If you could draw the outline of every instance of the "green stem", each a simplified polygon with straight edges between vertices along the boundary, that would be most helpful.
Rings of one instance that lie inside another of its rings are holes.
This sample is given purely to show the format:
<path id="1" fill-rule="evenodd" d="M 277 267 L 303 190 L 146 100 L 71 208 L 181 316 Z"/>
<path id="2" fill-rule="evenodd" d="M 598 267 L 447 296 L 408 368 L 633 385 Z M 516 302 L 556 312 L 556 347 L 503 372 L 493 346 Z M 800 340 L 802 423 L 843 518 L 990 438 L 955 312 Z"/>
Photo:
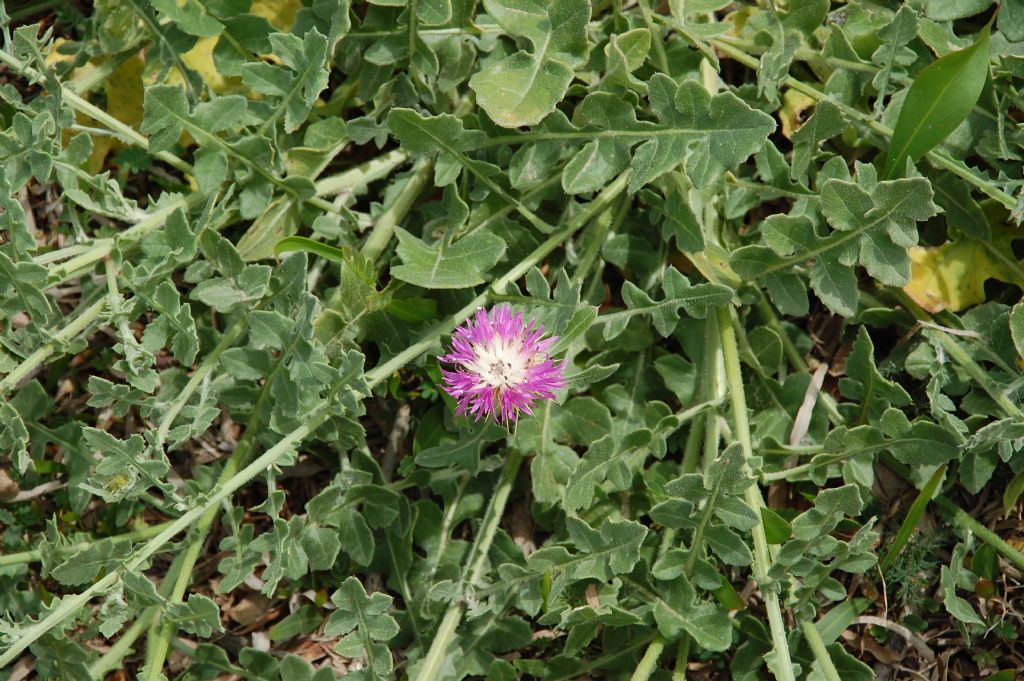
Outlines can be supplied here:
<path id="1" fill-rule="evenodd" d="M 148 628 L 152 619 L 159 613 L 159 606 L 150 606 L 144 610 L 142 614 L 127 629 L 120 633 L 111 648 L 107 651 L 89 667 L 89 675 L 95 681 L 102 681 L 108 673 L 115 670 L 121 665 L 123 658 L 131 652 L 133 644 Z"/>
<path id="2" fill-rule="evenodd" d="M 952 515 L 954 522 L 971 531 L 986 543 L 991 545 L 1000 554 L 1020 570 L 1024 570 L 1024 555 L 958 506 L 940 494 L 933 499 L 936 504 Z"/>
<path id="3" fill-rule="evenodd" d="M 87 549 L 99 541 L 108 539 L 114 542 L 126 541 L 131 542 L 150 538 L 156 536 L 171 523 L 169 522 L 159 524 L 141 528 L 123 534 L 110 537 L 99 537 L 67 546 L 57 548 L 61 554 L 69 554 Z M 42 550 L 31 550 L 22 552 L 0 555 L 0 567 L 36 562 L 42 560 Z"/>
<path id="4" fill-rule="evenodd" d="M 691 643 L 692 638 L 688 635 L 684 635 L 680 640 L 677 649 L 676 659 L 672 677 L 672 681 L 685 681 Z"/>
<path id="5" fill-rule="evenodd" d="M 805 620 L 801 622 L 801 629 L 808 643 L 826 681 L 842 681 L 823 640 L 814 623 L 809 620 Z"/>
<path id="6" fill-rule="evenodd" d="M 396 225 L 402 221 L 411 209 L 420 195 L 430 182 L 433 171 L 433 164 L 427 157 L 422 157 L 414 163 L 412 173 L 392 204 L 378 217 L 361 249 L 361 253 L 370 260 L 376 260 L 385 249 L 392 239 Z"/>
<path id="7" fill-rule="evenodd" d="M 408 160 L 408 154 L 404 150 L 395 149 L 362 164 L 338 174 L 321 179 L 314 184 L 317 196 L 336 196 L 340 194 L 352 194 L 356 191 L 365 187 L 370 183 L 388 176 L 400 165 Z"/>
<path id="8" fill-rule="evenodd" d="M 81 333 L 85 332 L 89 327 L 101 317 L 107 305 L 108 299 L 105 295 L 101 297 L 84 310 L 64 327 L 55 333 L 52 341 L 45 343 L 27 357 L 10 372 L 0 383 L 0 398 L 4 397 L 36 369 L 44 363 L 60 346 L 72 340 Z"/>
<path id="9" fill-rule="evenodd" d="M 271 386 L 286 357 L 281 355 L 265 381 L 247 423 L 245 433 L 226 463 L 218 478 L 217 485 L 224 484 L 233 477 L 248 459 L 263 425 L 260 415 L 271 393 Z M 168 598 L 172 604 L 182 600 L 191 580 L 193 569 L 200 556 L 208 534 L 218 514 L 219 506 L 210 506 L 200 518 L 190 538 L 171 592 Z M 177 632 L 177 625 L 173 622 L 161 623 L 155 620 L 153 627 L 161 626 L 152 632 L 147 650 L 147 681 L 155 681 L 159 679 L 170 642 Z"/>
<path id="10" fill-rule="evenodd" d="M 465 588 L 478 585 L 487 560 L 487 555 L 493 541 L 523 458 L 522 454 L 515 450 L 511 450 L 501 477 L 489 504 L 481 527 L 470 554 L 471 561 L 461 581 L 460 590 L 464 592 Z M 447 610 L 416 677 L 416 681 L 433 681 L 439 678 L 440 667 L 460 621 L 465 607 L 465 600 L 459 597 Z"/>
<path id="11" fill-rule="evenodd" d="M 795 681 L 778 594 L 768 584 L 768 575 L 771 562 L 763 523 L 759 521 L 751 531 L 754 545 L 754 560 L 752 568 L 756 582 L 761 589 L 766 609 L 776 657 L 779 681 Z M 725 363 L 726 375 L 732 406 L 735 434 L 742 447 L 744 456 L 748 463 L 753 456 L 753 451 L 737 342 L 732 323 L 730 308 L 724 306 L 718 309 L 718 326 Z M 753 484 L 744 492 L 747 504 L 760 520 L 761 509 L 764 504 L 759 487 Z"/>
<path id="12" fill-rule="evenodd" d="M 244 333 L 248 325 L 248 315 L 243 315 L 225 332 L 217 346 L 205 356 L 199 367 L 194 371 L 189 380 L 170 406 L 163 414 L 156 436 L 157 447 L 162 447 L 175 419 L 191 396 L 210 373 L 216 367 L 223 352 L 234 345 Z"/>
<path id="13" fill-rule="evenodd" d="M 653 673 L 656 670 L 658 661 L 664 649 L 666 642 L 664 638 L 661 634 L 657 634 L 648 646 L 644 654 L 629 681 L 646 681 Z"/>
<path id="14" fill-rule="evenodd" d="M 83 271 L 91 269 L 97 263 L 110 255 L 116 245 L 124 246 L 130 242 L 136 242 L 146 235 L 164 226 L 167 220 L 175 211 L 180 209 L 187 212 L 201 203 L 202 197 L 197 194 L 191 194 L 186 197 L 179 197 L 150 213 L 132 227 L 114 238 L 95 239 L 85 252 L 80 252 L 81 246 L 74 247 L 77 254 L 51 270 L 47 274 L 47 286 L 54 286 L 80 275 Z M 55 253 L 51 252 L 38 257 L 53 261 L 56 257 Z"/>

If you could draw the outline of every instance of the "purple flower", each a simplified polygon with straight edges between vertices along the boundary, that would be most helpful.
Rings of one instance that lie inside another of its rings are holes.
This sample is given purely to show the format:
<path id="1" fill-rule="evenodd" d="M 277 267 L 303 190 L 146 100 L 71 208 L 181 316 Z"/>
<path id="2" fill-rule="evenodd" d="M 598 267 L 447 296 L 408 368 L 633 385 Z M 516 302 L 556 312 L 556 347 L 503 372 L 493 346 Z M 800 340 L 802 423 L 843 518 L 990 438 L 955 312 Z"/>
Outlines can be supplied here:
<path id="1" fill-rule="evenodd" d="M 555 363 L 546 352 L 557 341 L 557 337 L 543 338 L 544 328 L 533 320 L 526 324 L 521 313 L 512 314 L 510 306 L 503 304 L 486 311 L 478 308 L 475 316 L 456 329 L 452 337 L 450 353 L 437 359 L 455 366 L 450 370 L 441 368 L 444 381 L 443 389 L 458 402 L 457 415 L 469 413 L 477 420 L 491 416 L 500 423 L 516 420 L 521 411 L 531 415 L 537 400 L 555 398 L 554 392 L 565 386 L 564 361 Z"/>

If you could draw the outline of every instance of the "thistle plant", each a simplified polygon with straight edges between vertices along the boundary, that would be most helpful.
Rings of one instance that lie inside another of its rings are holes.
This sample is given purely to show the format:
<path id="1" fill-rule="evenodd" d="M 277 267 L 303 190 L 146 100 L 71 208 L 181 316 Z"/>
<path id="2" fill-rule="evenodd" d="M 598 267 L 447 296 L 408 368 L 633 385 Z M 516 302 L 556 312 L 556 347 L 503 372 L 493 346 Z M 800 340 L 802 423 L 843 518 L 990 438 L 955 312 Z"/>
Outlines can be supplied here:
<path id="1" fill-rule="evenodd" d="M 932 672 L 932 658 L 959 678 L 1010 678 L 1019 671 L 1020 500 L 1024 486 L 1024 316 L 1020 221 L 1024 212 L 1024 18 L 1018 2 L 459 0 L 167 0 L 52 4 L 39 0 L 0 8 L 0 679 L 184 679 L 433 681 L 712 678 L 849 681 Z"/>

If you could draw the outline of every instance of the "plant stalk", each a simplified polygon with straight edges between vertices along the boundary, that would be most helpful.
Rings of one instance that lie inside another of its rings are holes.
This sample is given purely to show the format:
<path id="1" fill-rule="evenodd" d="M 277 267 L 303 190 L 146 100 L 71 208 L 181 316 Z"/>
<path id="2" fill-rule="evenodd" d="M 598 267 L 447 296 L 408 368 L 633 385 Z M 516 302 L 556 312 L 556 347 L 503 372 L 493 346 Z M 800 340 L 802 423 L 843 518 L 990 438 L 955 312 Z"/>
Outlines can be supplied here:
<path id="1" fill-rule="evenodd" d="M 815 658 L 818 663 L 826 681 L 842 681 L 823 640 L 814 623 L 808 620 L 801 621 L 801 630 L 810 647 Z"/>
<path id="2" fill-rule="evenodd" d="M 782 681 L 795 681 L 792 670 L 791 657 L 786 636 L 785 623 L 782 616 L 778 593 L 769 587 L 768 574 L 771 563 L 764 527 L 760 519 L 764 503 L 758 485 L 751 485 L 745 492 L 746 503 L 760 520 L 751 531 L 754 545 L 754 561 L 752 567 L 755 579 L 761 589 L 767 613 L 778 669 L 777 680 Z M 731 399 L 735 432 L 748 465 L 753 453 L 737 340 L 732 324 L 730 307 L 723 306 L 718 309 L 718 326 L 725 363 L 725 372 Z"/>
<path id="3" fill-rule="evenodd" d="M 37 368 L 43 364 L 57 349 L 61 344 L 69 342 L 79 334 L 84 332 L 102 316 L 109 299 L 104 295 L 90 305 L 64 327 L 54 334 L 52 341 L 45 343 L 27 357 L 12 370 L 9 374 L 0 381 L 0 398 L 4 397 Z"/>
<path id="4" fill-rule="evenodd" d="M 493 541 L 523 458 L 522 454 L 515 450 L 511 450 L 501 477 L 486 511 L 482 525 L 471 552 L 471 562 L 463 576 L 461 590 L 478 585 L 486 562 L 488 552 Z M 439 678 L 440 667 L 459 623 L 465 606 L 465 600 L 460 598 L 447 609 L 422 665 L 417 673 L 416 681 L 434 681 Z"/>

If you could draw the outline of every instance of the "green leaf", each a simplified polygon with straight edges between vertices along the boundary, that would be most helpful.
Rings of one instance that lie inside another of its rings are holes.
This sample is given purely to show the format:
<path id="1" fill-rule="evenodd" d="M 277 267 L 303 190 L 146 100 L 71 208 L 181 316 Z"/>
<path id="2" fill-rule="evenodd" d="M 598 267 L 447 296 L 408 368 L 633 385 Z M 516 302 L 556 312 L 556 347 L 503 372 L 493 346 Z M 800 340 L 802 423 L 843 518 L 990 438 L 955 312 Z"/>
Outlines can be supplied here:
<path id="1" fill-rule="evenodd" d="M 293 132 L 306 120 L 319 94 L 327 85 L 329 75 L 325 65 L 327 53 L 327 38 L 314 28 L 302 38 L 291 34 L 273 33 L 268 37 L 274 53 L 280 60 L 283 66 L 260 62 L 244 64 L 241 69 L 243 83 L 258 92 L 279 98 L 268 118 L 263 121 L 263 127 L 284 113 L 284 128 L 286 132 Z"/>
<path id="2" fill-rule="evenodd" d="M 1008 484 L 1003 494 L 1004 518 L 1008 518 L 1011 512 L 1019 499 L 1024 492 L 1024 473 L 1018 473 Z"/>
<path id="3" fill-rule="evenodd" d="M 916 77 L 904 101 L 892 136 L 885 168 L 885 178 L 891 178 L 902 173 L 907 159 L 915 161 L 937 146 L 965 120 L 980 96 L 988 76 L 991 21 L 982 30 L 976 42 L 968 48 L 951 53 L 933 62 Z"/>
<path id="4" fill-rule="evenodd" d="M 165 607 L 163 615 L 164 619 L 173 623 L 183 631 L 204 638 L 210 637 L 214 631 L 223 631 L 220 619 L 220 611 L 216 603 L 208 597 L 194 593 L 189 595 L 187 602 L 181 603 L 168 603 Z"/>
<path id="5" fill-rule="evenodd" d="M 327 570 L 332 567 L 341 548 L 341 543 L 337 532 L 329 528 L 319 527 L 312 525 L 307 525 L 303 530 L 300 541 L 309 561 L 310 568 L 314 570 Z"/>
<path id="6" fill-rule="evenodd" d="M 391 267 L 391 273 L 395 278 L 428 289 L 454 289 L 471 287 L 485 282 L 483 275 L 501 259 L 505 251 L 505 243 L 499 236 L 480 230 L 474 231 L 454 242 L 446 238 L 432 245 L 428 245 L 403 229 L 395 228 L 398 239 L 397 253 L 402 264 Z"/>
<path id="7" fill-rule="evenodd" d="M 536 124 L 552 111 L 565 94 L 574 76 L 573 69 L 586 60 L 588 50 L 587 25 L 590 19 L 591 9 L 589 0 L 484 0 L 485 10 L 508 34 L 526 39 L 532 46 L 532 52 L 521 50 L 503 59 L 492 61 L 470 78 L 469 84 L 476 94 L 478 104 L 496 124 L 509 128 Z"/>
<path id="8" fill-rule="evenodd" d="M 99 456 L 87 483 L 82 483 L 81 488 L 102 496 L 109 502 L 135 497 L 151 486 L 156 486 L 166 492 L 173 492 L 173 486 L 163 480 L 170 468 L 166 457 L 146 446 L 141 435 L 135 434 L 125 440 L 115 438 L 105 431 L 87 427 L 82 432 L 85 443 L 90 450 Z"/>
<path id="9" fill-rule="evenodd" d="M 839 134 L 847 127 L 847 123 L 838 106 L 827 99 L 817 103 L 813 114 L 792 134 L 793 150 L 790 176 L 796 180 L 807 180 L 807 171 L 822 142 Z"/>
<path id="10" fill-rule="evenodd" d="M 627 452 L 620 449 L 613 436 L 605 435 L 591 445 L 567 482 L 564 503 L 565 509 L 570 513 L 575 513 L 577 510 L 590 507 L 594 497 L 594 489 L 607 479 L 611 479 L 614 484 L 613 490 L 627 488 L 633 475 L 626 465 L 625 456 Z"/>
<path id="11" fill-rule="evenodd" d="M 97 575 L 101 569 L 110 568 L 118 563 L 119 550 L 110 540 L 95 542 L 86 548 L 69 555 L 63 562 L 51 571 L 52 576 L 61 583 L 67 585 L 76 585 L 92 581 Z"/>
<path id="12" fill-rule="evenodd" d="M 799 300 L 801 284 L 788 269 L 798 265 L 810 265 L 810 284 L 822 301 L 837 314 L 851 316 L 856 312 L 857 282 L 852 265 L 859 262 L 876 278 L 886 285 L 903 286 L 910 282 L 911 262 L 907 249 L 918 241 L 916 223 L 927 219 L 937 212 L 929 182 L 923 178 L 877 182 L 873 167 L 858 165 L 857 183 L 831 178 L 824 183 L 821 196 L 822 213 L 835 231 L 823 238 L 808 216 L 773 215 L 766 220 L 763 227 L 765 245 L 745 246 L 733 252 L 729 260 L 733 269 L 743 277 L 766 278 L 774 301 L 789 299 L 801 307 L 806 305 Z"/>
<path id="13" fill-rule="evenodd" d="M 965 544 L 961 543 L 954 548 L 949 566 L 942 566 L 940 572 L 940 586 L 943 597 L 943 603 L 947 611 L 954 617 L 964 623 L 984 626 L 984 622 L 979 616 L 973 606 L 965 599 L 957 595 L 956 591 L 959 584 L 964 577 L 963 560 L 967 550 Z"/>
<path id="14" fill-rule="evenodd" d="M 325 628 L 325 633 L 334 636 L 344 636 L 355 630 L 358 636 L 364 640 L 368 649 L 370 641 L 388 641 L 399 633 L 400 629 L 394 618 L 388 614 L 392 603 L 391 597 L 379 592 L 368 595 L 358 578 L 350 575 L 330 598 L 337 608 L 331 615 Z"/>
<path id="15" fill-rule="evenodd" d="M 891 79 L 904 76 L 906 72 L 905 68 L 916 61 L 917 53 L 905 46 L 917 36 L 917 15 L 909 6 L 903 5 L 893 17 L 878 33 L 881 43 L 872 56 L 872 61 L 879 67 L 872 79 L 872 84 L 878 94 L 875 101 L 876 116 L 881 114 Z"/>
<path id="16" fill-rule="evenodd" d="M 846 363 L 847 377 L 840 380 L 840 390 L 845 396 L 861 403 L 861 412 L 878 417 L 890 404 L 901 408 L 911 403 L 911 397 L 901 385 L 883 376 L 879 371 L 874 359 L 874 345 L 866 328 L 861 326 Z"/>
<path id="17" fill-rule="evenodd" d="M 146 327 L 142 343 L 145 348 L 151 352 L 156 352 L 159 348 L 168 346 L 177 360 L 184 365 L 191 365 L 195 359 L 199 349 L 199 340 L 189 304 L 182 305 L 178 291 L 171 282 L 165 281 L 158 285 L 151 299 L 152 308 L 161 314 Z M 166 343 L 170 339 L 169 347 Z"/>
<path id="18" fill-rule="evenodd" d="M 791 528 L 789 523 L 777 513 L 768 507 L 761 507 L 761 517 L 765 532 L 768 544 L 773 545 L 780 545 L 785 543 L 791 536 Z"/>
<path id="19" fill-rule="evenodd" d="M 900 409 L 890 408 L 882 416 L 880 423 L 882 429 L 891 439 L 887 444 L 890 451 L 900 462 L 913 466 L 934 466 L 941 465 L 959 457 L 962 447 L 962 443 L 955 433 L 935 423 L 922 419 L 911 422 Z"/>
<path id="20" fill-rule="evenodd" d="M 344 250 L 306 237 L 290 236 L 279 240 L 274 247 L 274 257 L 279 259 L 282 254 L 292 252 L 304 252 L 311 253 L 335 262 L 347 262 L 351 256 Z"/>
<path id="21" fill-rule="evenodd" d="M 276 642 L 285 640 L 310 633 L 318 628 L 325 618 L 319 609 L 311 605 L 304 605 L 278 622 L 269 629 L 268 636 L 270 640 Z"/>
<path id="22" fill-rule="evenodd" d="M 478 472 L 480 465 L 480 454 L 482 449 L 487 443 L 492 442 L 507 434 L 505 429 L 490 422 L 471 424 L 455 443 L 448 442 L 425 449 L 416 455 L 416 463 L 427 468 L 440 468 L 448 466 L 455 466 L 466 470 L 472 474 Z"/>
<path id="23" fill-rule="evenodd" d="M 43 293 L 44 283 L 46 279 L 46 269 L 27 260 L 14 262 L 0 249 L 0 312 L 8 318 L 23 310 L 44 323 L 52 313 L 53 309 L 47 296 Z"/>
<path id="24" fill-rule="evenodd" d="M 813 508 L 802 513 L 794 519 L 791 526 L 795 540 L 814 540 L 829 534 L 845 516 L 856 516 L 864 505 L 857 485 L 849 484 L 841 487 L 822 490 L 815 496 Z"/>
<path id="25" fill-rule="evenodd" d="M 425 118 L 412 109 L 393 108 L 388 117 L 388 125 L 392 133 L 400 142 L 403 148 L 413 154 L 437 157 L 435 168 L 435 184 L 440 187 L 448 185 L 457 178 L 465 160 L 465 153 L 479 147 L 486 138 L 485 134 L 478 130 L 465 130 L 462 119 L 446 114 Z"/>
<path id="26" fill-rule="evenodd" d="M 1009 317 L 1009 326 L 1012 339 L 1017 352 L 1018 356 L 1024 357 L 1024 304 L 1018 302 L 1011 310 Z"/>
<path id="27" fill-rule="evenodd" d="M 601 316 L 598 321 L 605 324 L 604 339 L 610 340 L 620 335 L 633 317 L 643 314 L 650 315 L 655 329 L 664 337 L 672 333 L 679 319 L 679 308 L 684 309 L 690 316 L 703 318 L 711 308 L 728 303 L 732 297 L 732 290 L 722 285 L 707 283 L 691 285 L 688 279 L 672 266 L 665 271 L 663 284 L 664 298 L 660 301 L 655 301 L 646 293 L 630 281 L 626 281 L 622 289 L 622 297 L 628 309 Z"/>
<path id="28" fill-rule="evenodd" d="M 605 48 L 605 55 L 607 66 L 603 84 L 634 90 L 642 94 L 647 93 L 647 84 L 633 76 L 633 72 L 641 68 L 646 60 L 651 44 L 651 32 L 645 28 L 637 28 L 624 33 L 610 36 L 609 41 Z"/>
<path id="29" fill-rule="evenodd" d="M 670 640 L 678 638 L 681 633 L 687 632 L 701 648 L 711 651 L 723 651 L 728 649 L 732 642 L 732 627 L 727 611 L 713 603 L 697 599 L 693 588 L 685 578 L 681 577 L 672 582 L 665 597 L 655 599 L 653 614 L 660 634 Z"/>
<path id="30" fill-rule="evenodd" d="M 210 15 L 204 4 L 198 0 L 185 0 L 181 3 L 177 0 L 152 0 L 153 7 L 162 14 L 170 19 L 172 24 L 189 35 L 200 37 L 216 37 L 224 30 L 223 24 L 216 18 Z"/>

